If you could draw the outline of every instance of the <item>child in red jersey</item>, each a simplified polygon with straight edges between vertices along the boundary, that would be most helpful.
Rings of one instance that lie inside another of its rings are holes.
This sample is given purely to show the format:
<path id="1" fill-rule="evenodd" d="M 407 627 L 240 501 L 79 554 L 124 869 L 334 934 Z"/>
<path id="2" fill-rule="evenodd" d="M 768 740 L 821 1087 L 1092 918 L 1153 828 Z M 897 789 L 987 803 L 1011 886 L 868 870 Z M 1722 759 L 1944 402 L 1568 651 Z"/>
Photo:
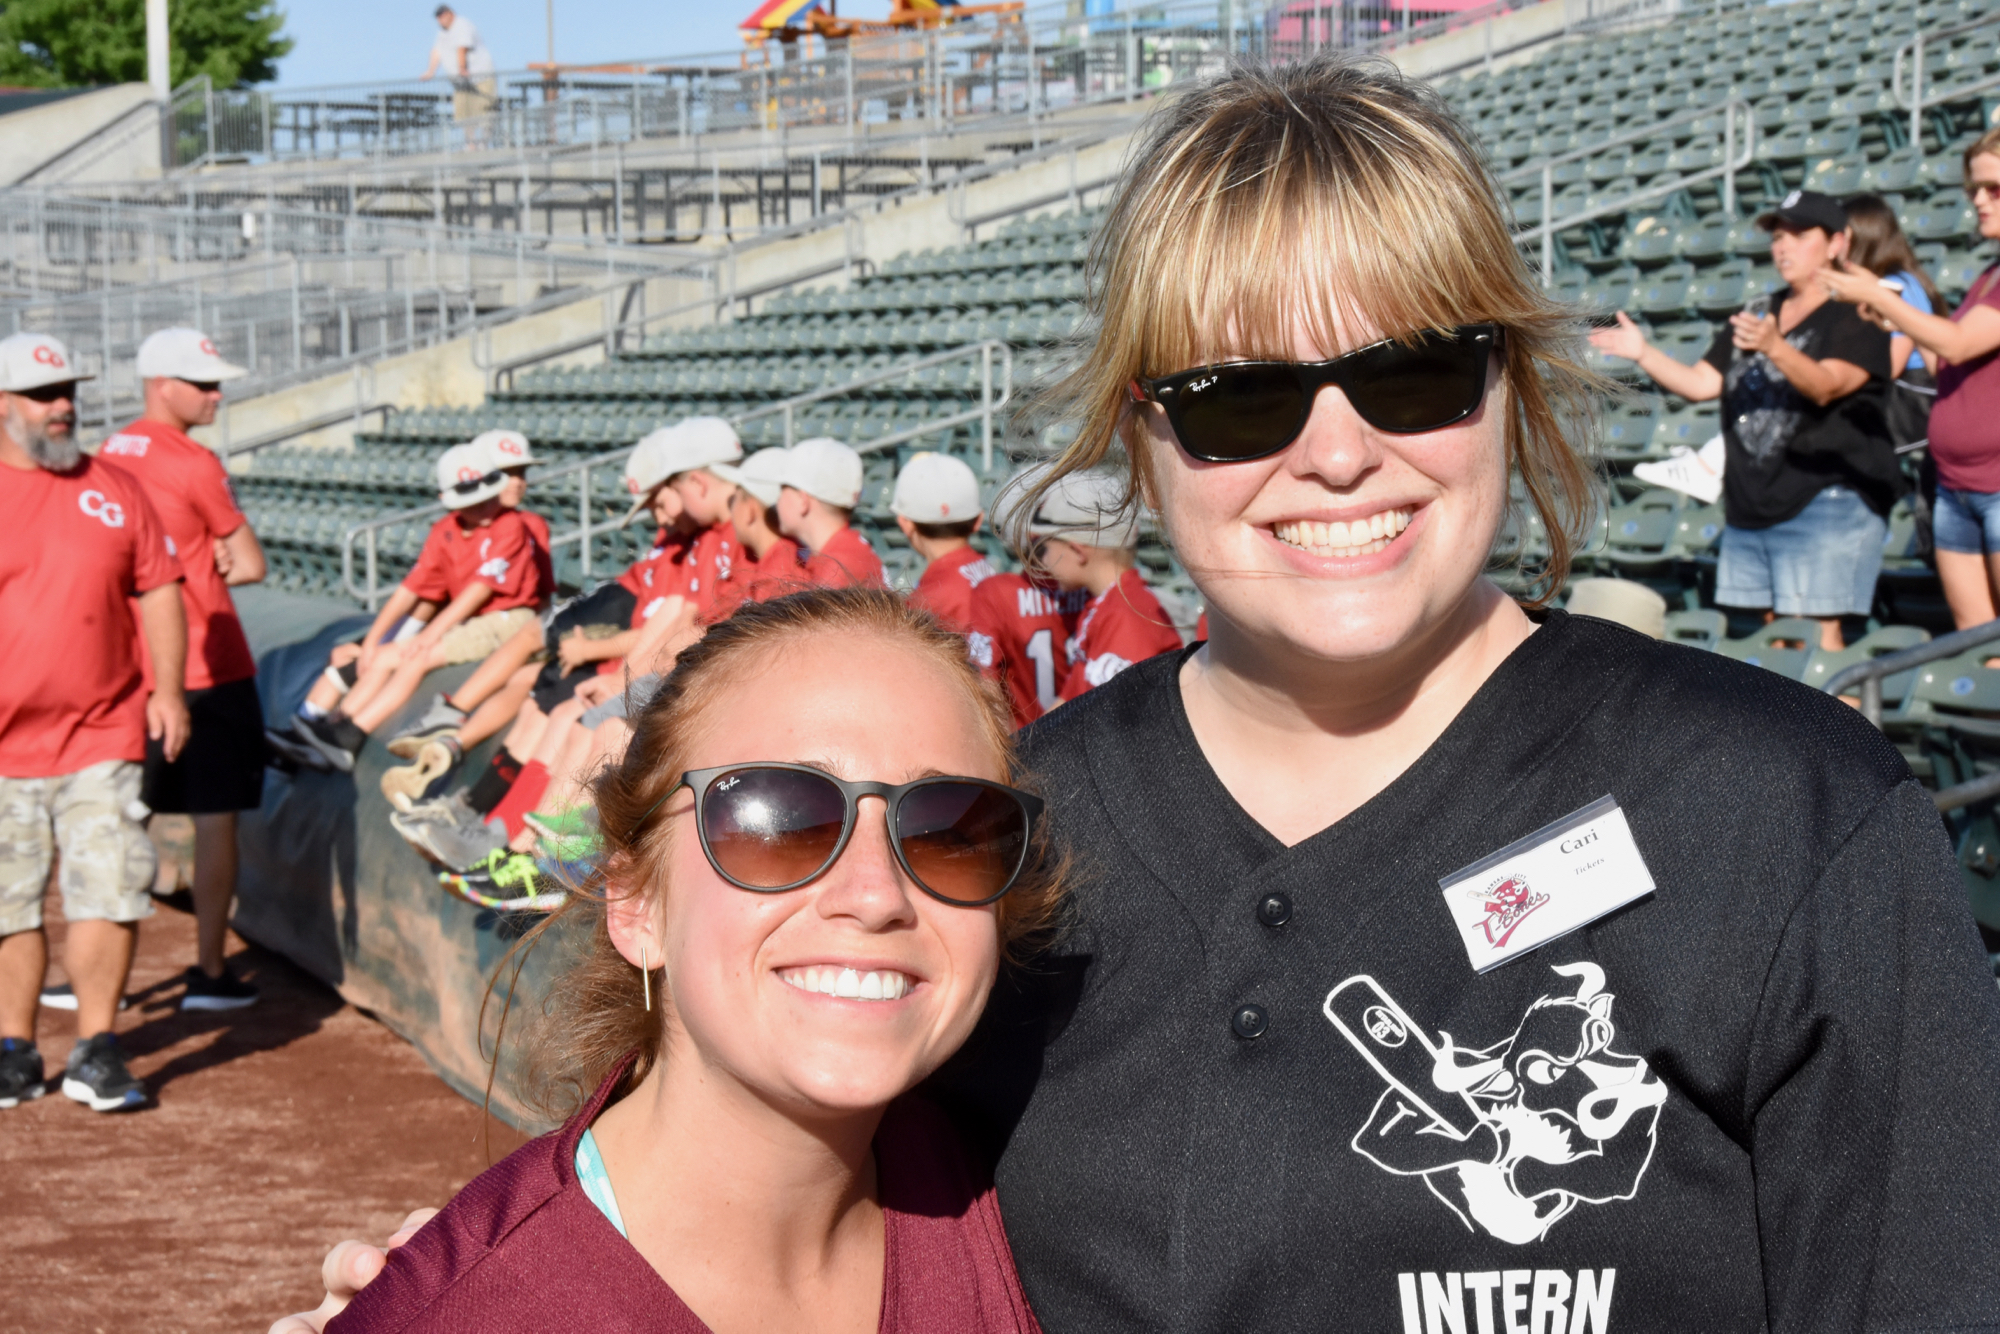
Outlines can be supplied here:
<path id="1" fill-rule="evenodd" d="M 536 1139 L 482 1175 L 392 1252 L 366 1289 L 324 1327 L 332 1334 L 648 1329 L 681 1333 L 810 1325 L 833 1334 L 1035 1334 L 989 1179 L 942 1113 L 913 1090 L 968 1038 L 1002 967 L 1003 950 L 1052 914 L 1059 891 L 1036 854 L 1039 801 L 1016 790 L 1006 721 L 965 661 L 961 643 L 884 591 L 846 588 L 743 608 L 690 649 L 645 715 L 627 756 L 596 784 L 606 871 L 565 907 L 586 950 L 549 995 L 548 1086 L 597 1091 L 570 1100 L 563 1129 Z M 912 784 L 893 834 L 874 802 L 833 781 Z M 828 800 L 853 829 L 834 857 L 810 825 Z M 731 828 L 770 828 L 751 855 Z"/>
<path id="2" fill-rule="evenodd" d="M 1090 596 L 1069 645 L 1068 668 L 1059 692 L 1065 702 L 1103 684 L 1134 663 L 1182 646 L 1181 636 L 1135 568 L 1137 519 L 1125 503 L 1124 484 L 1105 474 L 1073 474 L 1063 478 L 1042 495 L 1026 529 L 1035 540 L 1035 565 L 1062 589 L 1087 591 Z"/>
<path id="3" fill-rule="evenodd" d="M 336 653 L 328 674 L 315 686 L 287 733 L 267 733 L 273 745 L 289 756 L 307 761 L 315 750 L 334 768 L 350 772 L 364 739 L 410 700 L 427 673 L 445 665 L 481 660 L 533 619 L 552 590 L 543 586 L 535 532 L 518 511 L 506 509 L 499 500 L 506 479 L 463 444 L 446 450 L 438 465 L 441 503 L 451 512 L 434 524 L 413 570 L 390 597 L 356 650 Z M 343 668 L 355 669 L 351 685 Z"/>
<path id="4" fill-rule="evenodd" d="M 740 465 L 718 464 L 712 471 L 737 485 L 738 491 L 731 503 L 731 526 L 737 538 L 740 572 L 735 584 L 737 606 L 744 600 L 762 601 L 805 586 L 799 544 L 779 531 L 776 510 L 783 488 L 781 480 L 788 452 L 781 448 L 766 448 L 746 458 Z"/>
<path id="5" fill-rule="evenodd" d="M 823 437 L 804 440 L 786 450 L 780 477 L 782 489 L 777 505 L 780 531 L 802 546 L 804 582 L 817 587 L 884 586 L 881 562 L 863 536 L 851 527 L 852 510 L 859 504 L 865 474 L 860 454 L 839 441 Z"/>
<path id="6" fill-rule="evenodd" d="M 140 346 L 136 362 L 145 400 L 142 417 L 106 438 L 98 456 L 131 472 L 145 490 L 177 551 L 185 576 L 181 588 L 189 632 L 184 682 L 191 721 L 190 740 L 177 759 L 168 763 L 157 741 L 149 743 L 141 800 L 153 812 L 189 815 L 195 832 L 191 891 L 197 922 L 197 958 L 187 971 L 180 1009 L 229 1010 L 256 1004 L 258 991 L 224 967 L 228 912 L 237 877 L 237 812 L 259 808 L 268 755 L 254 659 L 228 589 L 263 580 L 266 564 L 261 545 L 236 503 L 225 466 L 213 451 L 188 437 L 189 428 L 213 423 L 225 383 L 249 372 L 224 360 L 211 340 L 192 328 L 170 328 L 153 333 Z M 143 661 L 150 682 L 150 656 Z"/>
<path id="7" fill-rule="evenodd" d="M 922 451 L 912 456 L 897 477 L 890 507 L 907 542 L 927 563 L 909 599 L 970 639 L 975 662 L 987 668 L 992 664 L 991 637 L 981 625 L 976 608 L 976 589 L 996 572 L 969 540 L 979 527 L 983 510 L 977 477 L 964 461 L 946 455 Z"/>

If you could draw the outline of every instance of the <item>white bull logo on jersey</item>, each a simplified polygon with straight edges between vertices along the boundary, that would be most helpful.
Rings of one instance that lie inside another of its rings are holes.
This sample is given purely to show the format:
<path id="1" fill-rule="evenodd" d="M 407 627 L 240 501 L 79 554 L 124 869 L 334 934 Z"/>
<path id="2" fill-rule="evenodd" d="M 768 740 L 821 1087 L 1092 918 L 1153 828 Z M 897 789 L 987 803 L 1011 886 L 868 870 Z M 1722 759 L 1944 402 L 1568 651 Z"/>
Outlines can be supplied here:
<path id="1" fill-rule="evenodd" d="M 1370 976 L 1346 979 L 1328 995 L 1323 1012 L 1387 1085 L 1351 1147 L 1390 1174 L 1422 1177 L 1430 1191 L 1471 1229 L 1517 1245 L 1537 1240 L 1579 1204 L 1633 1199 L 1652 1155 L 1666 1087 L 1642 1058 L 1613 1050 L 1612 996 L 1601 967 L 1584 961 L 1552 970 L 1579 981 L 1574 995 L 1545 995 L 1531 1004 L 1512 1036 L 1485 1049 L 1460 1048 L 1446 1031 L 1433 1041 Z"/>

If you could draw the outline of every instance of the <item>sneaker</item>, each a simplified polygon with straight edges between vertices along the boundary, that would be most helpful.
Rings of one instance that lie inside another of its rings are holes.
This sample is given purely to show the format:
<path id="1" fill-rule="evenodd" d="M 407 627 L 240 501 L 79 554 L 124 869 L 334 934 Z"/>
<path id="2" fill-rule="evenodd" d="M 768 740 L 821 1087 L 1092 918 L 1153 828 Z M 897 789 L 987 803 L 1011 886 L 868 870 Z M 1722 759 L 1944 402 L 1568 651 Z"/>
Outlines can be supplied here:
<path id="1" fill-rule="evenodd" d="M 247 1008 L 258 1003 L 260 993 L 256 987 L 236 977 L 226 966 L 220 977 L 210 978 L 197 967 L 191 966 L 186 973 L 186 987 L 179 1005 L 180 1011 L 221 1011 Z"/>
<path id="2" fill-rule="evenodd" d="M 292 735 L 317 751 L 332 768 L 344 773 L 352 773 L 361 743 L 366 739 L 350 722 L 328 718 L 309 720 L 296 714 L 291 721 Z"/>
<path id="3" fill-rule="evenodd" d="M 407 813 L 393 812 L 390 818 L 393 827 L 420 852 L 453 871 L 464 870 L 482 862 L 492 853 L 505 850 L 507 839 L 504 830 L 488 824 L 467 802 L 463 792 L 454 792 L 449 797 L 428 803 Z"/>
<path id="4" fill-rule="evenodd" d="M 546 880 L 536 859 L 528 854 L 512 852 L 503 847 L 462 872 L 444 872 L 439 874 L 439 883 L 450 892 L 479 906 L 499 911 L 552 911 L 566 901 L 567 895 Z"/>
<path id="5" fill-rule="evenodd" d="M 380 781 L 382 793 L 397 810 L 408 812 L 414 810 L 418 803 L 427 801 L 443 791 L 463 759 L 463 749 L 457 737 L 448 733 L 420 743 L 414 764 L 393 767 L 385 771 Z"/>
<path id="6" fill-rule="evenodd" d="M 74 1044 L 69 1055 L 61 1088 L 62 1094 L 99 1112 L 130 1110 L 141 1106 L 147 1101 L 143 1084 L 131 1074 L 114 1034 L 102 1033 Z"/>
<path id="7" fill-rule="evenodd" d="M 1708 504 L 1713 504 L 1720 498 L 1725 461 L 1722 440 L 1718 435 L 1696 452 L 1677 447 L 1667 460 L 1637 464 L 1632 471 L 1635 478 L 1648 484 L 1682 492 Z"/>
<path id="8" fill-rule="evenodd" d="M 44 987 L 40 994 L 40 1004 L 47 1008 L 73 1012 L 78 1009 L 78 1002 L 71 984 L 66 983 Z M 121 996 L 118 1009 L 122 1011 L 129 1008 L 129 999 Z"/>
<path id="9" fill-rule="evenodd" d="M 446 694 L 438 693 L 425 713 L 413 723 L 400 730 L 386 745 L 390 753 L 404 759 L 417 758 L 425 741 L 455 734 L 467 717 L 466 713 L 450 704 Z"/>
<path id="10" fill-rule="evenodd" d="M 267 728 L 264 735 L 267 746 L 274 755 L 296 769 L 305 769 L 317 772 L 329 772 L 333 767 L 324 754 L 315 746 L 304 741 L 294 732 Z"/>
<path id="11" fill-rule="evenodd" d="M 537 833 L 539 846 L 547 856 L 565 862 L 580 861 L 596 856 L 600 846 L 595 808 L 573 808 L 553 815 L 530 813 L 524 817 L 524 822 Z"/>
<path id="12" fill-rule="evenodd" d="M 0 1040 L 0 1109 L 9 1109 L 42 1096 L 46 1090 L 43 1061 L 38 1050 L 32 1040 L 9 1038 Z"/>

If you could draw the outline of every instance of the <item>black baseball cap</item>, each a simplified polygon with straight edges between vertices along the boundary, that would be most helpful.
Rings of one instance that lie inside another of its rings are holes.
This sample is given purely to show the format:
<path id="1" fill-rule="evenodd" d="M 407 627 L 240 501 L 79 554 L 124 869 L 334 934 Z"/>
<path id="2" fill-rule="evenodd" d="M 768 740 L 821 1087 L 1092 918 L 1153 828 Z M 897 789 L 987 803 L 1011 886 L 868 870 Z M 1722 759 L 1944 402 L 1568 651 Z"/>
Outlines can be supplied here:
<path id="1" fill-rule="evenodd" d="M 1849 224 L 1845 210 L 1838 200 L 1826 194 L 1812 191 L 1794 190 L 1787 194 L 1775 209 L 1756 217 L 1756 225 L 1769 233 L 1781 225 L 1795 229 L 1820 228 L 1831 236 L 1847 229 Z"/>

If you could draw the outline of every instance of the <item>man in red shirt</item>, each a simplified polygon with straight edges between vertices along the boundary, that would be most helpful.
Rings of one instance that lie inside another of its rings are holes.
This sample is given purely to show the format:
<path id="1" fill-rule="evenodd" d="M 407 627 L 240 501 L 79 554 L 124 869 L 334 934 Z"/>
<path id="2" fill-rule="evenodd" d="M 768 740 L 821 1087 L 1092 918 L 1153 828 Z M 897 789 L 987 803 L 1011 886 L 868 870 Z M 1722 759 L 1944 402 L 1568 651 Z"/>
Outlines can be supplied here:
<path id="1" fill-rule="evenodd" d="M 782 488 L 777 507 L 780 532 L 801 544 L 804 582 L 812 587 L 884 586 L 882 564 L 865 539 L 851 527 L 851 516 L 863 490 L 864 468 L 859 454 L 843 443 L 824 437 L 804 440 L 786 450 L 779 478 Z"/>
<path id="2" fill-rule="evenodd" d="M 534 531 L 518 511 L 506 509 L 499 500 L 506 479 L 465 444 L 446 450 L 438 462 L 440 501 L 450 512 L 433 525 L 414 568 L 387 601 L 357 649 L 336 650 L 328 672 L 308 696 L 287 733 L 267 732 L 271 745 L 296 761 L 310 763 L 314 750 L 335 769 L 350 772 L 364 739 L 404 706 L 430 671 L 446 665 L 482 660 L 532 620 L 551 590 L 543 587 Z"/>
<path id="3" fill-rule="evenodd" d="M 197 961 L 187 970 L 182 1010 L 228 1010 L 253 1005 L 258 991 L 224 968 L 228 913 L 237 874 L 236 812 L 259 808 L 267 753 L 253 658 L 228 588 L 262 581 L 266 561 L 257 537 L 236 505 L 226 469 L 215 453 L 188 437 L 188 429 L 213 422 L 224 383 L 249 372 L 224 360 L 211 340 L 192 328 L 169 328 L 150 335 L 138 348 L 137 367 L 145 398 L 142 417 L 106 439 L 98 457 L 130 472 L 143 487 L 177 552 L 185 575 L 180 589 L 189 630 L 184 685 L 192 725 L 188 743 L 178 758 L 169 764 L 156 740 L 148 745 L 141 801 L 154 812 L 191 815 L 195 834 L 191 892 L 197 921 Z"/>
<path id="4" fill-rule="evenodd" d="M 1026 528 L 1036 540 L 1034 565 L 1064 590 L 1085 590 L 1091 595 L 1069 644 L 1069 667 L 1059 691 L 1065 702 L 1107 682 L 1125 668 L 1159 653 L 1182 648 L 1181 636 L 1135 568 L 1137 519 L 1125 501 L 1124 483 L 1108 475 L 1084 473 L 1063 477 L 1042 496 Z"/>
<path id="5" fill-rule="evenodd" d="M 76 369 L 62 343 L 45 335 L 19 334 L 0 341 L 0 663 L 0 886 L 0 1109 L 42 1094 L 45 1074 L 34 1039 L 47 958 L 41 903 L 58 851 L 67 930 L 65 965 L 78 1001 L 78 1039 L 66 1063 L 61 1092 L 102 1112 L 143 1105 L 145 1089 L 130 1073 L 113 1031 L 156 866 L 139 798 L 148 737 L 157 738 L 168 763 L 179 756 L 190 729 L 182 687 L 188 629 L 180 591 L 181 567 L 140 484 L 118 467 L 83 455 L 74 437 Z M 137 644 L 142 635 L 158 676 L 150 693 L 145 687 Z M 138 602 L 138 634 L 129 599 Z"/>

